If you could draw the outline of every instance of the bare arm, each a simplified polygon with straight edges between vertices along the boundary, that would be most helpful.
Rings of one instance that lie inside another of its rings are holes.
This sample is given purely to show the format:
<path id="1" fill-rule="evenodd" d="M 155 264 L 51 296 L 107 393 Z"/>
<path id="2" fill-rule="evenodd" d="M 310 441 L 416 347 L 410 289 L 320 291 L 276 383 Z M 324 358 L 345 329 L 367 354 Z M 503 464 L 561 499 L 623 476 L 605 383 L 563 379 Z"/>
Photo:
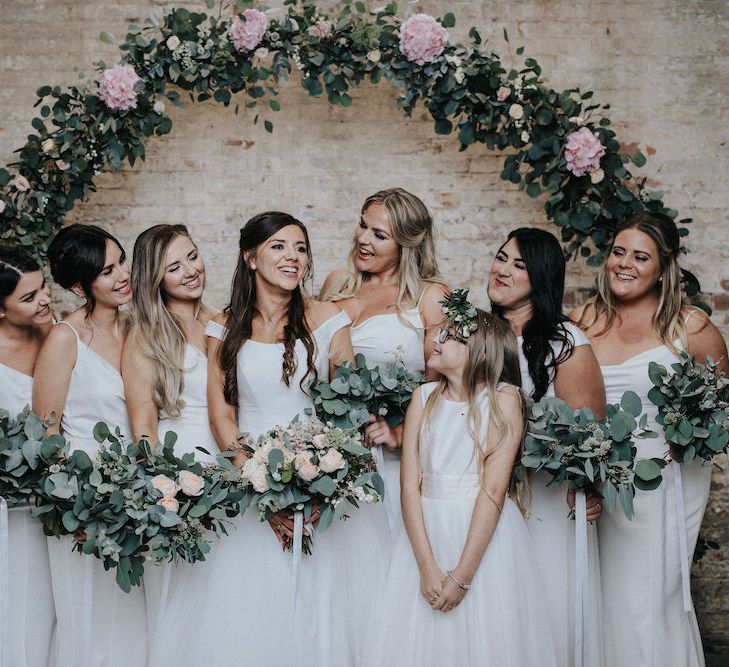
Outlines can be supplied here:
<path id="1" fill-rule="evenodd" d="M 153 388 L 154 378 L 152 361 L 136 349 L 130 337 L 128 337 L 122 351 L 121 365 L 127 409 L 132 429 L 132 437 L 135 442 L 145 438 L 153 450 L 158 441 L 158 410 L 153 400 Z"/>
<path id="2" fill-rule="evenodd" d="M 74 332 L 67 326 L 59 324 L 54 325 L 46 338 L 38 356 L 35 368 L 33 386 L 33 411 L 43 419 L 48 419 L 53 413 L 53 419 L 49 425 L 48 434 L 60 434 L 60 421 L 64 409 L 71 377 L 77 358 L 77 342 Z"/>
<path id="3" fill-rule="evenodd" d="M 329 380 L 334 379 L 335 370 L 336 366 L 339 366 L 348 361 L 353 363 L 354 357 L 349 326 L 345 326 L 335 333 L 330 343 L 329 354 Z"/>
<path id="4" fill-rule="evenodd" d="M 703 311 L 692 310 L 686 324 L 688 335 L 688 351 L 699 362 L 705 362 L 708 356 L 719 363 L 718 370 L 729 374 L 729 362 L 726 343 L 723 337 L 717 328 Z"/>
<path id="5" fill-rule="evenodd" d="M 337 269 L 329 274 L 324 281 L 319 293 L 319 299 L 323 301 L 331 299 L 331 294 L 337 290 L 342 284 L 347 274 L 347 269 Z"/>
<path id="6" fill-rule="evenodd" d="M 226 402 L 224 395 L 224 373 L 220 366 L 218 355 L 222 341 L 213 337 L 208 337 L 207 349 L 208 355 L 208 377 L 207 390 L 209 418 L 212 432 L 221 451 L 227 451 L 232 444 L 237 444 L 239 432 L 236 416 L 236 408 Z M 222 324 L 217 315 L 215 321 Z"/>
<path id="7" fill-rule="evenodd" d="M 599 365 L 590 345 L 582 345 L 573 349 L 570 357 L 558 366 L 555 381 L 555 395 L 574 409 L 586 407 L 590 409 L 597 418 L 603 418 L 605 414 L 606 398 L 602 374 Z"/>
<path id="8" fill-rule="evenodd" d="M 449 288 L 443 284 L 437 283 L 428 283 L 420 304 L 421 317 L 425 326 L 424 349 L 424 359 L 427 364 L 432 352 L 433 346 L 433 337 L 435 336 L 436 330 L 442 326 L 444 318 L 440 301 L 449 293 Z M 436 379 L 438 374 L 433 372 L 428 371 L 426 366 L 426 380 L 430 381 Z"/>

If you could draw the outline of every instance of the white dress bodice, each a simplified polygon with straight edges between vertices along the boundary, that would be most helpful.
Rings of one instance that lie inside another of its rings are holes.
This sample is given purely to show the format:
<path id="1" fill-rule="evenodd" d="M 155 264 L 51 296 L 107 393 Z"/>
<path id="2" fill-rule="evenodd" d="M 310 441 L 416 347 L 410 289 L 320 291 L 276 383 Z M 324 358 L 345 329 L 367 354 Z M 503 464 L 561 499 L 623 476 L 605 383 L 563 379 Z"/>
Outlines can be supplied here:
<path id="1" fill-rule="evenodd" d="M 158 435 L 162 443 L 167 430 L 177 433 L 177 440 L 174 447 L 175 455 L 180 456 L 186 453 L 193 453 L 197 460 L 213 463 L 219 449 L 210 428 L 207 398 L 207 356 L 193 345 L 189 344 L 185 348 L 184 363 L 184 385 L 181 397 L 185 404 L 178 417 L 171 417 L 163 411 L 159 412 Z M 203 454 L 197 447 L 203 447 L 210 455 Z"/>
<path id="2" fill-rule="evenodd" d="M 0 363 L 0 408 L 7 410 L 11 419 L 16 417 L 24 410 L 26 406 L 30 406 L 32 401 L 32 377 L 8 366 Z"/>

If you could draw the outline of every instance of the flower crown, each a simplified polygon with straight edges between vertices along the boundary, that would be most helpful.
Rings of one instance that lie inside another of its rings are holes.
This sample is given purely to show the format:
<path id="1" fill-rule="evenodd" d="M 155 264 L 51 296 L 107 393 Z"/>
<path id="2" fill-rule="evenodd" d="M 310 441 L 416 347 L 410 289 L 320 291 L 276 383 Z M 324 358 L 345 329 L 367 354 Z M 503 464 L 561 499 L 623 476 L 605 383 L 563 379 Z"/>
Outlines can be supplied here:
<path id="1" fill-rule="evenodd" d="M 471 334 L 478 328 L 477 317 L 477 310 L 467 299 L 469 289 L 457 289 L 450 292 L 440 301 L 445 319 L 454 330 L 454 334 L 458 340 L 465 342 Z"/>

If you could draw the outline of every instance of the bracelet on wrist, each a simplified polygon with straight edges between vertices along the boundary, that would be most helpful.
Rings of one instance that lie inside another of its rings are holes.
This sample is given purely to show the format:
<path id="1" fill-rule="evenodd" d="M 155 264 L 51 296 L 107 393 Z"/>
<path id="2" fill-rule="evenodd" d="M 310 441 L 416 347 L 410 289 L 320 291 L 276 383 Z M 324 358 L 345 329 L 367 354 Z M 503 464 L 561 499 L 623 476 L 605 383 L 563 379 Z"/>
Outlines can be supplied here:
<path id="1" fill-rule="evenodd" d="M 470 590 L 471 586 L 470 584 L 466 584 L 460 581 L 455 577 L 453 575 L 451 570 L 446 570 L 446 577 L 450 578 L 453 582 L 457 584 L 461 589 L 466 591 Z"/>

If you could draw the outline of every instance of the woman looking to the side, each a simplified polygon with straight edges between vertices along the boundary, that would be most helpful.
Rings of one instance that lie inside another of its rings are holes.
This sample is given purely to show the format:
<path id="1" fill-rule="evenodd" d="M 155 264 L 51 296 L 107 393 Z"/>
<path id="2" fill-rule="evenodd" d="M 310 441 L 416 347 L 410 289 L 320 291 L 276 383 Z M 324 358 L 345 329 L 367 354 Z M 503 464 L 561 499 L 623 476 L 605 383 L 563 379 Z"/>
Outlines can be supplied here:
<path id="1" fill-rule="evenodd" d="M 672 460 L 663 471 L 663 482 L 657 490 L 638 493 L 634 499 L 635 515 L 630 522 L 618 511 L 604 516 L 598 524 L 607 664 L 644 666 L 663 665 L 702 666 L 704 662 L 701 639 L 688 588 L 688 570 L 709 495 L 712 466 L 695 462 L 684 465 Z M 648 419 L 648 428 L 660 434 L 658 438 L 637 440 L 638 458 L 665 456 L 667 445 L 660 426 L 655 423 L 657 409 L 646 397 L 652 385 L 647 372 L 651 360 L 669 369 L 683 349 L 702 362 L 709 356 L 719 362 L 719 370 L 729 371 L 726 345 L 720 333 L 702 310 L 685 305 L 682 298 L 679 262 L 680 236 L 673 220 L 657 213 L 642 213 L 619 224 L 610 252 L 598 278 L 598 295 L 573 312 L 573 318 L 586 330 L 602 370 L 608 400 L 615 403 L 626 389 L 639 393 Z M 687 553 L 681 554 L 681 533 L 686 537 Z"/>
<path id="2" fill-rule="evenodd" d="M 26 250 L 14 245 L 0 245 L 0 408 L 8 411 L 10 419 L 15 419 L 32 401 L 32 378 L 39 350 L 52 324 L 50 292 L 39 265 Z M 10 507 L 8 518 L 9 562 L 0 565 L 8 568 L 10 589 L 7 603 L 8 617 L 0 620 L 8 634 L 0 639 L 8 641 L 7 659 L 16 667 L 44 667 L 48 664 L 55 619 L 51 586 L 48 548 L 40 523 L 32 517 L 27 506 Z"/>
<path id="3" fill-rule="evenodd" d="M 61 230 L 50 244 L 48 254 L 52 274 L 55 282 L 84 300 L 84 305 L 53 326 L 44 343 L 36 364 L 33 387 L 33 409 L 39 416 L 51 420 L 49 433 L 62 433 L 69 442 L 71 450 L 82 449 L 93 459 L 100 445 L 93 437 L 93 426 L 103 420 L 113 429 L 117 426 L 127 438 L 131 433 L 124 397 L 124 389 L 120 368 L 125 315 L 118 310 L 130 300 L 131 292 L 126 255 L 118 240 L 100 227 L 75 224 Z M 56 639 L 56 660 L 59 665 L 115 666 L 136 667 L 146 663 L 146 617 L 142 590 L 134 587 L 129 594 L 123 592 L 97 558 L 73 553 L 71 539 L 48 538 L 57 626 Z M 84 602 L 90 585 L 91 609 Z"/>
<path id="4" fill-rule="evenodd" d="M 545 396 L 555 396 L 574 408 L 588 407 L 600 418 L 605 413 L 605 393 L 599 367 L 585 334 L 562 314 L 565 273 L 565 260 L 557 239 L 546 231 L 524 227 L 512 231 L 495 256 L 488 279 L 488 294 L 494 312 L 507 319 L 517 337 L 523 394 L 536 401 Z M 557 485 L 546 486 L 551 477 L 545 471 L 531 475 L 530 486 L 532 497 L 528 525 L 539 567 L 548 592 L 547 601 L 554 626 L 558 664 L 571 665 L 574 660 L 575 611 L 574 607 L 575 525 L 568 517 L 568 502 L 574 507 L 574 496 Z M 601 654 L 599 608 L 600 603 L 598 558 L 595 525 L 588 527 L 588 548 L 590 572 L 587 604 L 591 621 L 586 628 L 587 639 L 584 643 L 584 664 L 600 666 Z M 594 522 L 600 515 L 601 504 L 597 495 L 587 499 L 587 519 Z"/>

